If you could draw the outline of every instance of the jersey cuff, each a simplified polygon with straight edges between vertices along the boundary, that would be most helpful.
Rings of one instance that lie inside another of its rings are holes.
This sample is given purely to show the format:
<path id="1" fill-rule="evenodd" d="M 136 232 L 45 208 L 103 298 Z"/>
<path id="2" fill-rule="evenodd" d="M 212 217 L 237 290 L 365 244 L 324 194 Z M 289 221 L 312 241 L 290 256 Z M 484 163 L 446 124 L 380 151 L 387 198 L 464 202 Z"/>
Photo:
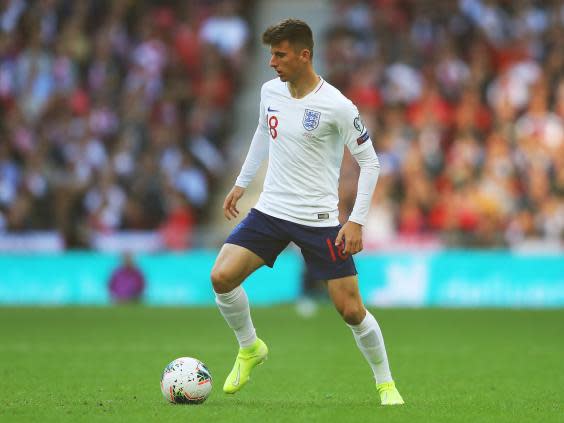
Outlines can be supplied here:
<path id="1" fill-rule="evenodd" d="M 366 222 L 367 219 L 362 219 L 351 215 L 348 220 L 352 222 L 356 223 L 362 226 L 364 226 Z"/>
<path id="2" fill-rule="evenodd" d="M 248 186 L 250 182 L 244 182 L 238 178 L 237 179 L 235 182 L 235 186 L 241 187 L 246 189 Z"/>

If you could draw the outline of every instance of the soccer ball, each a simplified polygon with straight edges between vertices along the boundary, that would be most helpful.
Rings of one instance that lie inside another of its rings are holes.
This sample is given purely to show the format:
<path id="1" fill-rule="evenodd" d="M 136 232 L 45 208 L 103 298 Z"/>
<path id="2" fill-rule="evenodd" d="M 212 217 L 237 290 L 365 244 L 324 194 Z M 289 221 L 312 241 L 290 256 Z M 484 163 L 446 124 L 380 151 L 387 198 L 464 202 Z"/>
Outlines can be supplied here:
<path id="1" fill-rule="evenodd" d="M 212 389 L 212 379 L 211 374 L 205 364 L 195 358 L 187 357 L 181 357 L 173 361 L 165 367 L 161 379 L 161 390 L 164 397 L 169 401 L 173 403 L 192 404 L 199 404 L 204 402 L 209 395 Z"/>

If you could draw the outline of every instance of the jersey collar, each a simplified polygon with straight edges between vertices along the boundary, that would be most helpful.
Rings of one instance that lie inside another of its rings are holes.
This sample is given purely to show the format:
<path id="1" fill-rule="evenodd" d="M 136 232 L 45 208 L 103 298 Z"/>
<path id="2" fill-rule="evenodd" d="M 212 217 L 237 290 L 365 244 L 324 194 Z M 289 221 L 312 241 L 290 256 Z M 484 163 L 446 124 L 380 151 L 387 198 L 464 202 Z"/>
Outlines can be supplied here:
<path id="1" fill-rule="evenodd" d="M 323 85 L 325 81 L 324 80 L 320 75 L 319 77 L 319 81 L 315 88 L 313 89 L 307 94 L 303 97 L 298 99 L 293 97 L 292 96 L 290 92 L 286 81 L 285 85 L 289 98 L 293 100 L 298 102 L 303 101 L 305 100 L 319 91 Z"/>

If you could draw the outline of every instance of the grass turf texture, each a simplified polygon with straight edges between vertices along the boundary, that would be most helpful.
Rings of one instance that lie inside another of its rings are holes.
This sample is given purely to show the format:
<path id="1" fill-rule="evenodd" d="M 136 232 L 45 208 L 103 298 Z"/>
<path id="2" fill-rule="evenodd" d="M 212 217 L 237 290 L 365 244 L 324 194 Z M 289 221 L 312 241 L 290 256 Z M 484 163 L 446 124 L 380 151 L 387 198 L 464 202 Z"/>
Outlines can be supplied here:
<path id="1" fill-rule="evenodd" d="M 108 308 L 0 308 L 0 421 L 13 422 L 139 421 L 282 422 L 477 422 L 564 421 L 563 393 L 564 379 L 564 310 L 543 311 L 485 310 L 372 310 L 383 328 L 392 367 L 399 389 L 407 403 L 404 407 L 385 408 L 380 406 L 369 369 L 356 347 L 350 331 L 329 306 L 323 306 L 313 318 L 304 319 L 297 316 L 292 306 L 270 308 L 254 308 L 253 315 L 259 333 L 269 345 L 271 354 L 266 364 L 256 369 L 253 378 L 243 391 L 233 396 L 224 395 L 221 388 L 236 355 L 235 339 L 215 309 L 126 307 Z M 194 356 L 204 361 L 211 370 L 215 385 L 210 398 L 202 405 L 171 405 L 160 394 L 160 374 L 167 363 L 180 356 Z"/>

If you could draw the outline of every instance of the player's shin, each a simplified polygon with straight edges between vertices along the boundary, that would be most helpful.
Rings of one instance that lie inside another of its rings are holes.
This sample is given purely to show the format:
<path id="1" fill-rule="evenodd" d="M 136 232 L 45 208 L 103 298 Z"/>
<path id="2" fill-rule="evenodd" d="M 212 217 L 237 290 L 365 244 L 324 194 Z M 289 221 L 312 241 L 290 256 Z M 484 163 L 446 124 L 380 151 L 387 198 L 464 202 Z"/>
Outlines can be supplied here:
<path id="1" fill-rule="evenodd" d="M 216 293 L 216 303 L 221 313 L 229 326 L 234 332 L 241 348 L 249 347 L 257 340 L 256 333 L 251 317 L 248 298 L 243 288 L 240 286 L 227 293 Z"/>
<path id="2" fill-rule="evenodd" d="M 366 316 L 360 324 L 356 325 L 348 325 L 352 331 L 358 347 L 366 359 L 373 371 L 377 383 L 383 383 L 392 381 L 386 350 L 381 330 L 376 320 L 372 314 L 367 311 Z"/>

